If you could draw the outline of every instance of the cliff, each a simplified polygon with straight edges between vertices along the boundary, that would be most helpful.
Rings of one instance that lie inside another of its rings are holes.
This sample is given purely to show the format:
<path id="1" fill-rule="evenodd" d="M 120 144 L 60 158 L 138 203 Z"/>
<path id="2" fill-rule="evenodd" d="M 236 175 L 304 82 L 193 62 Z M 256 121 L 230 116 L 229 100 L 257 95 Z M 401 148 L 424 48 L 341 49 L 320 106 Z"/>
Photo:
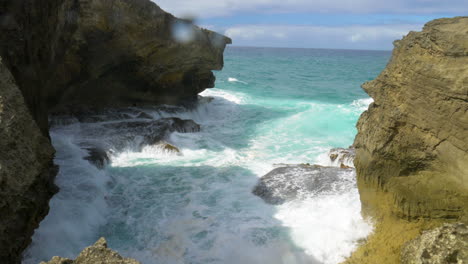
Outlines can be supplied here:
<path id="1" fill-rule="evenodd" d="M 163 104 L 183 104 L 195 102 L 198 94 L 206 88 L 214 87 L 215 78 L 211 70 L 220 70 L 223 66 L 223 52 L 230 39 L 214 32 L 202 29 L 185 20 L 179 19 L 165 12 L 150 0 L 0 0 L 0 55 L 3 59 L 0 78 L 0 145 L 1 149 L 0 158 L 0 263 L 19 263 L 21 251 L 29 244 L 33 231 L 48 211 L 48 201 L 56 190 L 53 184 L 56 170 L 52 162 L 54 151 L 48 139 L 48 114 L 53 113 L 73 113 L 106 108 Z"/>
<path id="2" fill-rule="evenodd" d="M 0 54 L 15 78 L 35 119 L 42 130 L 47 133 L 47 113 L 52 112 L 62 112 L 111 107 L 134 106 L 161 104 L 177 104 L 194 101 L 203 89 L 213 87 L 215 78 L 211 70 L 222 70 L 224 48 L 232 40 L 217 33 L 202 29 L 185 20 L 179 19 L 165 12 L 150 0 L 89 0 L 41 1 L 9 0 L 0 2 Z"/>
<path id="3" fill-rule="evenodd" d="M 0 179 L 0 263 L 14 263 L 19 262 L 20 253 L 29 245 L 34 230 L 42 219 L 48 212 L 48 201 L 57 190 L 53 182 L 56 171 L 53 161 L 54 150 L 47 139 L 41 132 L 29 112 L 19 89 L 10 73 L 3 64 L 0 56 Z"/>
<path id="4" fill-rule="evenodd" d="M 419 235 L 421 230 L 434 227 L 451 220 L 468 221 L 468 16 L 449 19 L 439 19 L 427 23 L 421 32 L 411 32 L 400 41 L 395 41 L 393 55 L 385 70 L 373 81 L 364 84 L 363 88 L 374 100 L 357 124 L 358 132 L 354 145 L 356 149 L 355 167 L 357 171 L 358 183 L 364 214 L 373 217 L 376 224 L 375 232 L 360 249 L 350 258 L 349 263 L 398 263 L 402 244 Z"/>

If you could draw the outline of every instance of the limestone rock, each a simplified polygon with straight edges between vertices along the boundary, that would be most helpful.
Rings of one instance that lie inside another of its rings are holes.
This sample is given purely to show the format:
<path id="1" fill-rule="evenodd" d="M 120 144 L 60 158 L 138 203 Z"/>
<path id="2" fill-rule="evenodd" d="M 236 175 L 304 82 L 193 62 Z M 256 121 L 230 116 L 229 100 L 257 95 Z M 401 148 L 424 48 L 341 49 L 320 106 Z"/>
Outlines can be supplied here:
<path id="1" fill-rule="evenodd" d="M 0 57 L 0 195 L 0 263 L 18 263 L 20 259 L 20 254 L 29 245 L 34 229 L 38 227 L 39 223 L 48 212 L 48 201 L 58 189 L 53 183 L 57 170 L 53 164 L 54 150 L 51 145 L 49 139 L 43 135 L 30 114 L 23 98 L 10 73 L 3 64 Z"/>
<path id="2" fill-rule="evenodd" d="M 47 133 L 47 112 L 67 112 L 70 108 L 78 109 L 152 105 L 157 104 L 178 104 L 197 100 L 197 94 L 207 88 L 213 87 L 215 78 L 211 70 L 220 70 L 223 66 L 223 52 L 226 44 L 231 43 L 230 39 L 214 32 L 197 27 L 187 20 L 179 19 L 164 11 L 150 0 L 49 0 L 46 5 L 40 0 L 8 0 L 0 2 L 0 54 L 13 74 L 35 119 L 44 133 Z M 185 36 L 179 35 L 185 32 Z"/>
<path id="3" fill-rule="evenodd" d="M 398 216 L 411 219 L 419 217 L 449 219 L 466 218 L 468 211 L 468 29 L 468 17 L 457 17 L 450 19 L 438 19 L 426 24 L 422 32 L 411 32 L 401 40 L 396 42 L 392 57 L 388 65 L 376 80 L 364 84 L 363 88 L 374 100 L 367 111 L 363 113 L 357 125 L 358 134 L 355 140 L 356 156 L 354 163 L 357 171 L 358 184 L 364 209 L 377 206 L 373 203 L 380 201 L 373 196 L 379 190 L 393 194 L 393 209 Z"/>
<path id="4" fill-rule="evenodd" d="M 401 264 L 455 264 L 468 263 L 468 228 L 466 225 L 459 223 L 453 224 L 446 224 L 441 227 L 425 232 L 419 237 L 414 240 L 407 243 L 402 250 Z"/>
<path id="5" fill-rule="evenodd" d="M 75 260 L 68 259 L 59 257 L 54 257 L 48 262 L 42 262 L 39 264 L 139 264 L 141 263 L 133 259 L 127 258 L 122 257 L 116 252 L 108 248 L 106 240 L 104 238 L 100 238 L 94 245 L 87 248 L 83 250 Z"/>

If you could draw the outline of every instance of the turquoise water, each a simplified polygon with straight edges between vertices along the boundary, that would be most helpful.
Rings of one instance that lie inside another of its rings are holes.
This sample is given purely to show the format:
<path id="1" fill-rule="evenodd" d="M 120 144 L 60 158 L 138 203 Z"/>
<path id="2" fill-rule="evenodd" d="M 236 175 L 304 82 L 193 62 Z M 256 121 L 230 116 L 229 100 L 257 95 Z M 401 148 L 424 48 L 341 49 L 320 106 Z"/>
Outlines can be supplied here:
<path id="1" fill-rule="evenodd" d="M 331 165 L 326 153 L 333 147 L 347 147 L 352 144 L 356 132 L 355 122 L 371 101 L 360 87 L 361 83 L 375 78 L 384 67 L 390 56 L 390 52 L 298 49 L 230 48 L 225 52 L 225 69 L 217 74 L 216 88 L 203 91 L 204 100 L 192 111 L 165 112 L 148 109 L 143 110 L 154 117 L 177 117 L 194 120 L 201 125 L 201 133 L 173 133 L 166 140 L 181 149 L 182 156 L 162 151 L 158 148 L 149 146 L 138 152 L 128 150 L 111 153 L 111 165 L 103 170 L 98 170 L 82 159 L 86 153 L 79 145 L 88 140 L 106 141 L 105 137 L 89 133 L 101 123 L 88 124 L 76 122 L 54 127 L 50 133 L 57 151 L 56 163 L 62 167 L 56 181 L 62 191 L 51 200 L 51 211 L 33 237 L 33 243 L 25 254 L 24 263 L 34 263 L 59 255 L 71 258 L 102 236 L 106 237 L 111 248 L 146 263 L 340 263 L 356 246 L 356 241 L 369 234 L 372 226 L 361 218 L 359 198 L 355 185 L 355 172 L 343 172 L 331 192 L 318 195 L 310 195 L 276 206 L 267 204 L 250 192 L 259 178 L 281 163 L 312 163 Z"/>

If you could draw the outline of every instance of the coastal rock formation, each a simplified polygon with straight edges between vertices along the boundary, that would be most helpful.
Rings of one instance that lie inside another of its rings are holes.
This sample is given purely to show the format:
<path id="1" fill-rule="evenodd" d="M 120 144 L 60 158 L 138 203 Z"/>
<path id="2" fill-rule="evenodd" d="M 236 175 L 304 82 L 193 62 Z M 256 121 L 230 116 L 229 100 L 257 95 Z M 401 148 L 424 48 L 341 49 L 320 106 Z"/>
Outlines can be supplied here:
<path id="1" fill-rule="evenodd" d="M 401 40 L 394 42 L 395 48 L 391 59 L 385 70 L 373 81 L 364 84 L 363 88 L 374 100 L 357 124 L 358 134 L 355 140 L 356 156 L 354 163 L 357 171 L 358 183 L 364 214 L 372 216 L 376 222 L 375 232 L 357 254 L 362 256 L 361 260 L 349 263 L 398 263 L 402 243 L 417 236 L 422 229 L 455 219 L 467 222 L 468 208 L 468 17 L 457 17 L 450 19 L 439 19 L 427 23 L 421 32 L 411 32 Z"/>
<path id="2" fill-rule="evenodd" d="M 54 150 L 49 141 L 41 132 L 29 112 L 21 93 L 9 71 L 2 63 L 1 57 L 0 60 L 0 172 L 0 263 L 16 263 L 20 261 L 20 254 L 29 245 L 34 229 L 38 227 L 39 223 L 49 210 L 48 201 L 57 190 L 53 182 L 56 171 L 53 161 Z"/>
<path id="3" fill-rule="evenodd" d="M 50 261 L 46 262 L 42 262 L 39 264 L 103 264 L 139 264 L 141 263 L 133 259 L 127 258 L 122 257 L 116 252 L 108 248 L 106 240 L 104 238 L 100 238 L 95 244 L 91 246 L 84 249 L 75 260 L 59 257 L 53 257 Z"/>
<path id="4" fill-rule="evenodd" d="M 260 178 L 252 193 L 262 198 L 267 203 L 276 205 L 279 204 L 296 199 L 304 198 L 310 195 L 317 195 L 329 192 L 335 192 L 343 191 L 336 188 L 336 182 L 338 181 L 347 180 L 341 174 L 353 171 L 350 169 L 344 169 L 333 167 L 325 167 L 310 165 L 289 165 L 291 166 L 277 168 Z M 342 184 L 338 186 L 347 186 Z"/>
<path id="5" fill-rule="evenodd" d="M 402 250 L 401 264 L 449 264 L 468 263 L 468 228 L 466 225 L 459 223 L 453 224 L 446 224 L 436 229 L 424 232 L 421 236 L 414 240 L 407 243 Z"/>
<path id="6" fill-rule="evenodd" d="M 47 1 L 47 5 L 42 1 L 9 0 L 0 2 L 0 54 L 15 78 L 36 121 L 43 132 L 47 134 L 47 113 L 73 111 L 79 109 L 150 105 L 159 104 L 179 104 L 196 100 L 198 94 L 206 88 L 213 87 L 215 78 L 211 70 L 220 70 L 223 66 L 223 52 L 226 44 L 231 43 L 230 39 L 214 32 L 199 28 L 187 20 L 179 19 L 164 11 L 150 0 L 83 0 Z"/>

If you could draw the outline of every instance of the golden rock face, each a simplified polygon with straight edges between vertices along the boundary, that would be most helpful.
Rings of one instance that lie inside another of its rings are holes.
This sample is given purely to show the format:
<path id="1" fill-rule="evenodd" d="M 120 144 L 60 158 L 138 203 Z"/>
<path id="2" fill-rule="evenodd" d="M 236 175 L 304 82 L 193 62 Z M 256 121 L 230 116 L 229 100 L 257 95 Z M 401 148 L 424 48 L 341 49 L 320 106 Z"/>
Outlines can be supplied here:
<path id="1" fill-rule="evenodd" d="M 396 42 L 392 57 L 385 70 L 373 81 L 364 84 L 363 88 L 375 101 L 362 116 L 357 124 L 358 132 L 354 145 L 356 149 L 355 165 L 357 172 L 359 189 L 363 206 L 363 213 L 373 217 L 376 222 L 376 230 L 363 247 L 378 248 L 377 243 L 382 247 L 392 247 L 391 232 L 404 229 L 396 227 L 402 225 L 408 227 L 406 240 L 418 235 L 420 229 L 427 228 L 443 222 L 457 220 L 468 222 L 468 207 L 468 17 L 435 20 L 426 24 L 422 32 L 411 32 L 401 40 Z M 379 263 L 396 263 L 403 241 L 397 241 L 393 246 L 394 250 L 386 255 L 392 261 Z M 363 253 L 361 260 L 371 258 L 372 252 L 368 252 L 366 258 Z"/>

